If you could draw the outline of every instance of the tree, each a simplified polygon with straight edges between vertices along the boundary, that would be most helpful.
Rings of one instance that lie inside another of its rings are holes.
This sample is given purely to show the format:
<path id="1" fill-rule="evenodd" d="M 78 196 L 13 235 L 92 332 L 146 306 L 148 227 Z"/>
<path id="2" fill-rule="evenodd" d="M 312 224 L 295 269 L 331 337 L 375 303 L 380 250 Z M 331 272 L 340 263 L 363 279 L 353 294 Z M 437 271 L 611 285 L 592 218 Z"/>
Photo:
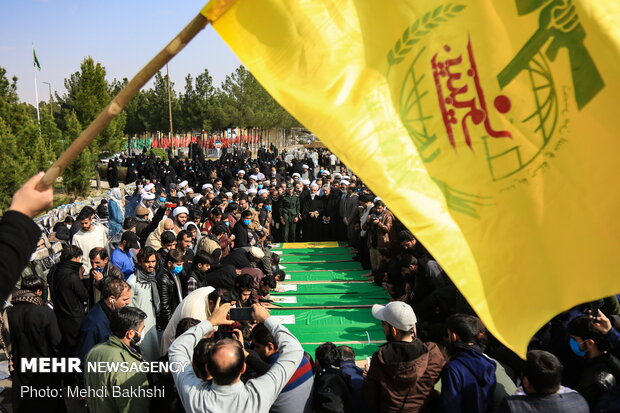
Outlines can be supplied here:
<path id="1" fill-rule="evenodd" d="M 145 94 L 147 98 L 146 110 L 147 124 L 150 132 L 163 131 L 169 131 L 168 91 L 167 77 L 159 72 L 155 75 L 153 88 L 146 91 Z M 178 101 L 174 89 L 174 83 L 170 81 L 170 85 L 172 100 L 172 107 L 173 115 L 179 113 Z"/>
<path id="2" fill-rule="evenodd" d="M 40 124 L 41 132 L 44 142 L 44 143 L 51 155 L 57 157 L 61 154 L 63 149 L 66 145 L 62 132 L 58 127 L 53 117 L 47 112 L 41 112 L 41 122 Z"/>
<path id="3" fill-rule="evenodd" d="M 206 68 L 205 70 L 194 79 L 188 74 L 185 79 L 185 88 L 184 93 L 179 96 L 179 114 L 176 118 L 175 125 L 177 129 L 185 131 L 190 131 L 198 129 L 203 129 L 209 131 L 216 129 L 221 122 L 216 118 L 222 113 L 216 109 L 217 107 L 218 91 L 213 85 L 213 79 Z"/>
<path id="4" fill-rule="evenodd" d="M 86 196 L 90 187 L 90 181 L 95 172 L 95 168 L 96 156 L 91 147 L 86 147 L 82 152 L 65 170 L 63 174 L 63 184 L 67 190 L 77 196 Z M 82 131 L 82 127 L 75 112 L 67 112 L 64 123 L 67 127 L 65 134 L 65 140 L 67 143 L 67 147 L 79 136 Z"/>
<path id="5" fill-rule="evenodd" d="M 194 89 L 193 80 L 192 76 L 188 74 L 185 78 L 185 89 L 184 93 L 180 95 L 179 99 L 180 107 L 175 123 L 177 130 L 190 131 L 196 128 L 200 128 L 202 123 L 202 107 L 196 89 Z"/>
<path id="6" fill-rule="evenodd" d="M 40 170 L 46 170 L 51 164 L 53 156 L 36 120 L 36 111 L 33 106 L 19 101 L 17 94 L 17 78 L 13 77 L 10 82 L 6 75 L 6 70 L 0 67 L 0 138 L 2 142 L 2 150 L 0 154 L 0 173 L 2 177 L 0 184 L 0 210 L 9 205 L 11 196 L 28 177 Z M 51 116 L 48 112 L 44 120 L 53 123 Z M 51 126 L 46 122 L 44 126 Z"/>
<path id="7" fill-rule="evenodd" d="M 252 127 L 266 129 L 280 127 L 291 127 L 299 123 L 280 105 L 271 96 L 245 67 L 241 66 L 232 74 L 227 76 L 222 85 L 222 93 L 219 99 L 220 107 L 216 109 L 222 111 L 219 115 L 224 123 L 228 122 L 228 126 L 238 126 L 244 128 Z"/>
<path id="8" fill-rule="evenodd" d="M 6 75 L 6 69 L 0 66 L 0 98 L 10 101 L 10 103 L 15 103 L 18 101 L 17 92 L 17 77 L 14 75 L 10 82 Z"/>
<path id="9" fill-rule="evenodd" d="M 201 74 L 197 76 L 195 83 L 196 94 L 198 99 L 200 110 L 199 114 L 201 122 L 199 127 L 208 131 L 212 131 L 215 129 L 222 129 L 218 126 L 222 123 L 218 117 L 222 113 L 218 109 L 218 91 L 213 84 L 213 79 L 208 70 L 206 68 Z"/>
<path id="10" fill-rule="evenodd" d="M 74 112 L 79 124 L 85 126 L 89 125 L 108 104 L 112 97 L 110 92 L 115 86 L 110 87 L 105 78 L 106 73 L 105 69 L 100 63 L 96 63 L 91 57 L 86 57 L 80 67 L 80 71 L 73 74 L 64 82 L 67 92 L 64 96 L 60 98 L 60 103 L 65 112 L 70 111 Z M 102 152 L 115 153 L 119 151 L 123 143 L 126 114 L 122 113 L 115 117 L 97 138 L 95 145 Z M 64 124 L 64 129 L 68 130 L 69 126 Z M 65 114 L 64 120 L 68 119 Z"/>
<path id="11" fill-rule="evenodd" d="M 227 116 L 231 126 L 237 126 L 243 128 L 251 127 L 255 126 L 256 116 L 256 112 L 258 109 L 258 84 L 254 78 L 244 66 L 239 66 L 234 73 L 227 75 L 222 85 L 223 94 L 221 98 L 223 112 L 228 115 Z"/>
<path id="12" fill-rule="evenodd" d="M 22 153 L 23 165 L 24 170 L 27 175 L 31 175 L 39 171 L 44 171 L 51 166 L 53 156 L 47 144 L 35 119 L 31 119 L 19 129 L 15 135 L 19 143 L 18 148 Z"/>
<path id="13" fill-rule="evenodd" d="M 23 157 L 23 153 L 18 149 L 17 139 L 6 122 L 0 116 L 0 137 L 2 137 L 2 151 L 0 151 L 0 176 L 3 176 L 0 180 L 0 211 L 6 210 L 10 204 L 12 195 L 23 183 L 26 177 L 24 171 L 24 167 L 25 161 Z"/>
<path id="14" fill-rule="evenodd" d="M 144 91 L 140 91 L 125 107 L 124 111 L 126 115 L 125 134 L 131 136 L 137 135 L 145 132 L 150 129 L 148 125 L 148 99 L 147 95 Z"/>
<path id="15" fill-rule="evenodd" d="M 4 119 L 7 127 L 14 133 L 21 129 L 32 118 L 31 114 L 36 113 L 34 107 L 28 104 L 20 102 L 17 93 L 17 77 L 13 76 L 10 82 L 6 75 L 6 70 L 0 66 L 0 118 Z"/>
<path id="16" fill-rule="evenodd" d="M 184 91 L 178 95 L 174 90 L 174 84 L 171 82 L 173 121 L 174 130 L 186 132 L 201 129 L 211 132 L 233 127 L 268 129 L 300 126 L 298 122 L 270 96 L 245 67 L 239 66 L 234 72 L 227 76 L 220 88 L 214 86 L 212 77 L 207 68 L 195 78 L 188 74 L 185 78 Z M 137 135 L 148 132 L 154 133 L 160 131 L 165 133 L 169 130 L 168 87 L 167 76 L 159 72 L 155 75 L 153 87 L 141 91 L 128 103 L 125 109 L 97 141 L 97 145 L 102 151 L 116 152 L 121 141 L 117 139 L 115 146 L 104 143 L 110 136 Z M 109 84 L 105 82 L 105 69 L 88 57 L 82 63 L 80 72 L 76 72 L 66 80 L 67 94 L 56 99 L 63 107 L 62 116 L 56 116 L 56 122 L 62 130 L 66 130 L 65 119 L 67 110 L 74 110 L 82 126 L 86 126 L 100 112 L 101 108 L 127 84 L 127 78 L 120 81 L 114 79 Z M 0 89 L 10 91 L 11 83 L 6 79 Z"/>

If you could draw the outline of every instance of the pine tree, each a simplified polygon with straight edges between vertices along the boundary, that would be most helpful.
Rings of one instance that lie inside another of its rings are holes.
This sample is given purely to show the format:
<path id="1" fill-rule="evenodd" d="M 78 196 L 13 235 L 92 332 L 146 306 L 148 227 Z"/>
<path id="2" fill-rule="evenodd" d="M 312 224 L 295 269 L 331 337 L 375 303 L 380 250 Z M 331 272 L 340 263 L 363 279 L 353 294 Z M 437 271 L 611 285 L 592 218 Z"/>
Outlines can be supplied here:
<path id="1" fill-rule="evenodd" d="M 169 131 L 170 127 L 169 120 L 168 89 L 167 76 L 157 72 L 154 79 L 154 85 L 152 89 L 146 91 L 147 103 L 145 107 L 147 111 L 147 123 L 151 132 L 162 131 Z M 170 82 L 172 104 L 173 120 L 179 112 L 179 105 L 174 88 L 174 83 Z"/>
<path id="2" fill-rule="evenodd" d="M 10 204 L 12 195 L 23 183 L 26 179 L 26 175 L 24 172 L 25 161 L 22 153 L 18 148 L 17 139 L 10 129 L 7 123 L 0 117 L 0 134 L 2 145 L 2 151 L 0 151 L 0 175 L 3 179 L 0 179 L 0 211 L 6 210 Z"/>
<path id="3" fill-rule="evenodd" d="M 62 176 L 63 180 L 63 184 L 68 192 L 72 192 L 76 196 L 83 196 L 87 195 L 90 188 L 90 180 L 94 177 L 96 157 L 90 147 L 86 147 L 82 152 L 65 170 Z M 65 117 L 65 123 L 67 127 L 65 134 L 66 147 L 76 139 L 82 131 L 82 128 L 75 112 L 69 112 Z"/>
<path id="4" fill-rule="evenodd" d="M 41 112 L 41 122 L 40 126 L 41 130 L 41 134 L 48 149 L 54 155 L 53 158 L 58 157 L 61 153 L 66 144 L 64 140 L 62 132 L 58 127 L 52 115 L 46 112 Z"/>
<path id="5" fill-rule="evenodd" d="M 86 57 L 80 67 L 80 71 L 73 74 L 64 82 L 67 92 L 60 100 L 60 104 L 64 111 L 74 111 L 78 122 L 85 127 L 89 125 L 109 103 L 112 98 L 110 91 L 114 89 L 115 85 L 109 86 L 105 78 L 106 73 L 105 69 L 100 63 L 96 63 L 91 57 Z M 90 147 L 93 153 L 104 153 L 112 154 L 118 152 L 124 143 L 124 128 L 127 114 L 121 113 L 114 119 L 110 123 L 96 139 L 95 144 Z M 63 129 L 68 130 L 68 125 L 64 125 Z"/>
<path id="6" fill-rule="evenodd" d="M 196 96 L 198 100 L 199 113 L 200 123 L 197 127 L 201 128 L 207 131 L 211 131 L 218 128 L 221 121 L 217 118 L 219 114 L 217 102 L 218 93 L 217 89 L 213 86 L 213 79 L 208 70 L 206 68 L 201 74 L 196 77 L 195 84 Z"/>

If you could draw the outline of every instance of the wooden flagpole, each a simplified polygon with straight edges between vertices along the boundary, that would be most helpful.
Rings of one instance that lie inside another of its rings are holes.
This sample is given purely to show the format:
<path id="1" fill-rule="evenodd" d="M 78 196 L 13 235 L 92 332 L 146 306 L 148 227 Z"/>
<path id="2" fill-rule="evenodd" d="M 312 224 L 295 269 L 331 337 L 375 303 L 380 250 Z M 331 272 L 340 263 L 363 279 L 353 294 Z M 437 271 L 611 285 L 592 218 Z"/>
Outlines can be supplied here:
<path id="1" fill-rule="evenodd" d="M 198 14 L 176 37 L 153 58 L 148 64 L 144 66 L 78 137 L 71 145 L 54 163 L 47 171 L 37 186 L 38 190 L 42 191 L 51 186 L 67 167 L 102 131 L 120 112 L 125 106 L 153 76 L 190 42 L 210 22 L 203 14 Z"/>

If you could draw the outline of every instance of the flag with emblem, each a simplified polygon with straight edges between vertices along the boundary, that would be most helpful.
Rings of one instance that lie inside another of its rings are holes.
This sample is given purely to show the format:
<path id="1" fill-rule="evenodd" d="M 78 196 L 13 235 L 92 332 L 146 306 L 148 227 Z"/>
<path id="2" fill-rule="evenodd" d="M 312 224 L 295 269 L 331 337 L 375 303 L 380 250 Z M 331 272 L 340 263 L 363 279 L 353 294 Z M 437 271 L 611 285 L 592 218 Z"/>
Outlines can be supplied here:
<path id="1" fill-rule="evenodd" d="M 375 192 L 432 253 L 492 333 L 523 357 L 531 336 L 552 317 L 576 304 L 620 293 L 619 263 L 620 195 L 612 182 L 620 173 L 619 118 L 615 101 L 620 92 L 620 36 L 616 25 L 620 18 L 620 4 L 615 0 L 567 0 L 445 1 L 405 0 L 386 2 L 359 0 L 266 0 L 260 1 L 238 0 L 219 18 L 212 17 L 214 3 L 203 10 L 220 35 L 265 88 L 284 107 L 319 138 Z"/>

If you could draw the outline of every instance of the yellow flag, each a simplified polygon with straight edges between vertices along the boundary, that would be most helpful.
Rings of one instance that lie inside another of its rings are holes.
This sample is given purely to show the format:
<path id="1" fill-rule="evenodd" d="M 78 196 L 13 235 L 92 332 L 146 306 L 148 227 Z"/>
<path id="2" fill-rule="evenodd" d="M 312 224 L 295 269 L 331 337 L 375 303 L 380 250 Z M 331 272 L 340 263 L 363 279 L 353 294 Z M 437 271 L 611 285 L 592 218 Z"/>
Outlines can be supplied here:
<path id="1" fill-rule="evenodd" d="M 530 337 L 553 316 L 582 302 L 620 293 L 619 263 L 620 193 L 613 182 L 620 174 L 620 119 L 616 97 L 620 95 L 620 3 L 616 0 L 480 0 L 476 1 L 372 0 L 238 0 L 213 26 L 269 93 L 317 136 L 367 183 L 430 250 L 488 327 L 501 340 L 523 357 Z"/>

